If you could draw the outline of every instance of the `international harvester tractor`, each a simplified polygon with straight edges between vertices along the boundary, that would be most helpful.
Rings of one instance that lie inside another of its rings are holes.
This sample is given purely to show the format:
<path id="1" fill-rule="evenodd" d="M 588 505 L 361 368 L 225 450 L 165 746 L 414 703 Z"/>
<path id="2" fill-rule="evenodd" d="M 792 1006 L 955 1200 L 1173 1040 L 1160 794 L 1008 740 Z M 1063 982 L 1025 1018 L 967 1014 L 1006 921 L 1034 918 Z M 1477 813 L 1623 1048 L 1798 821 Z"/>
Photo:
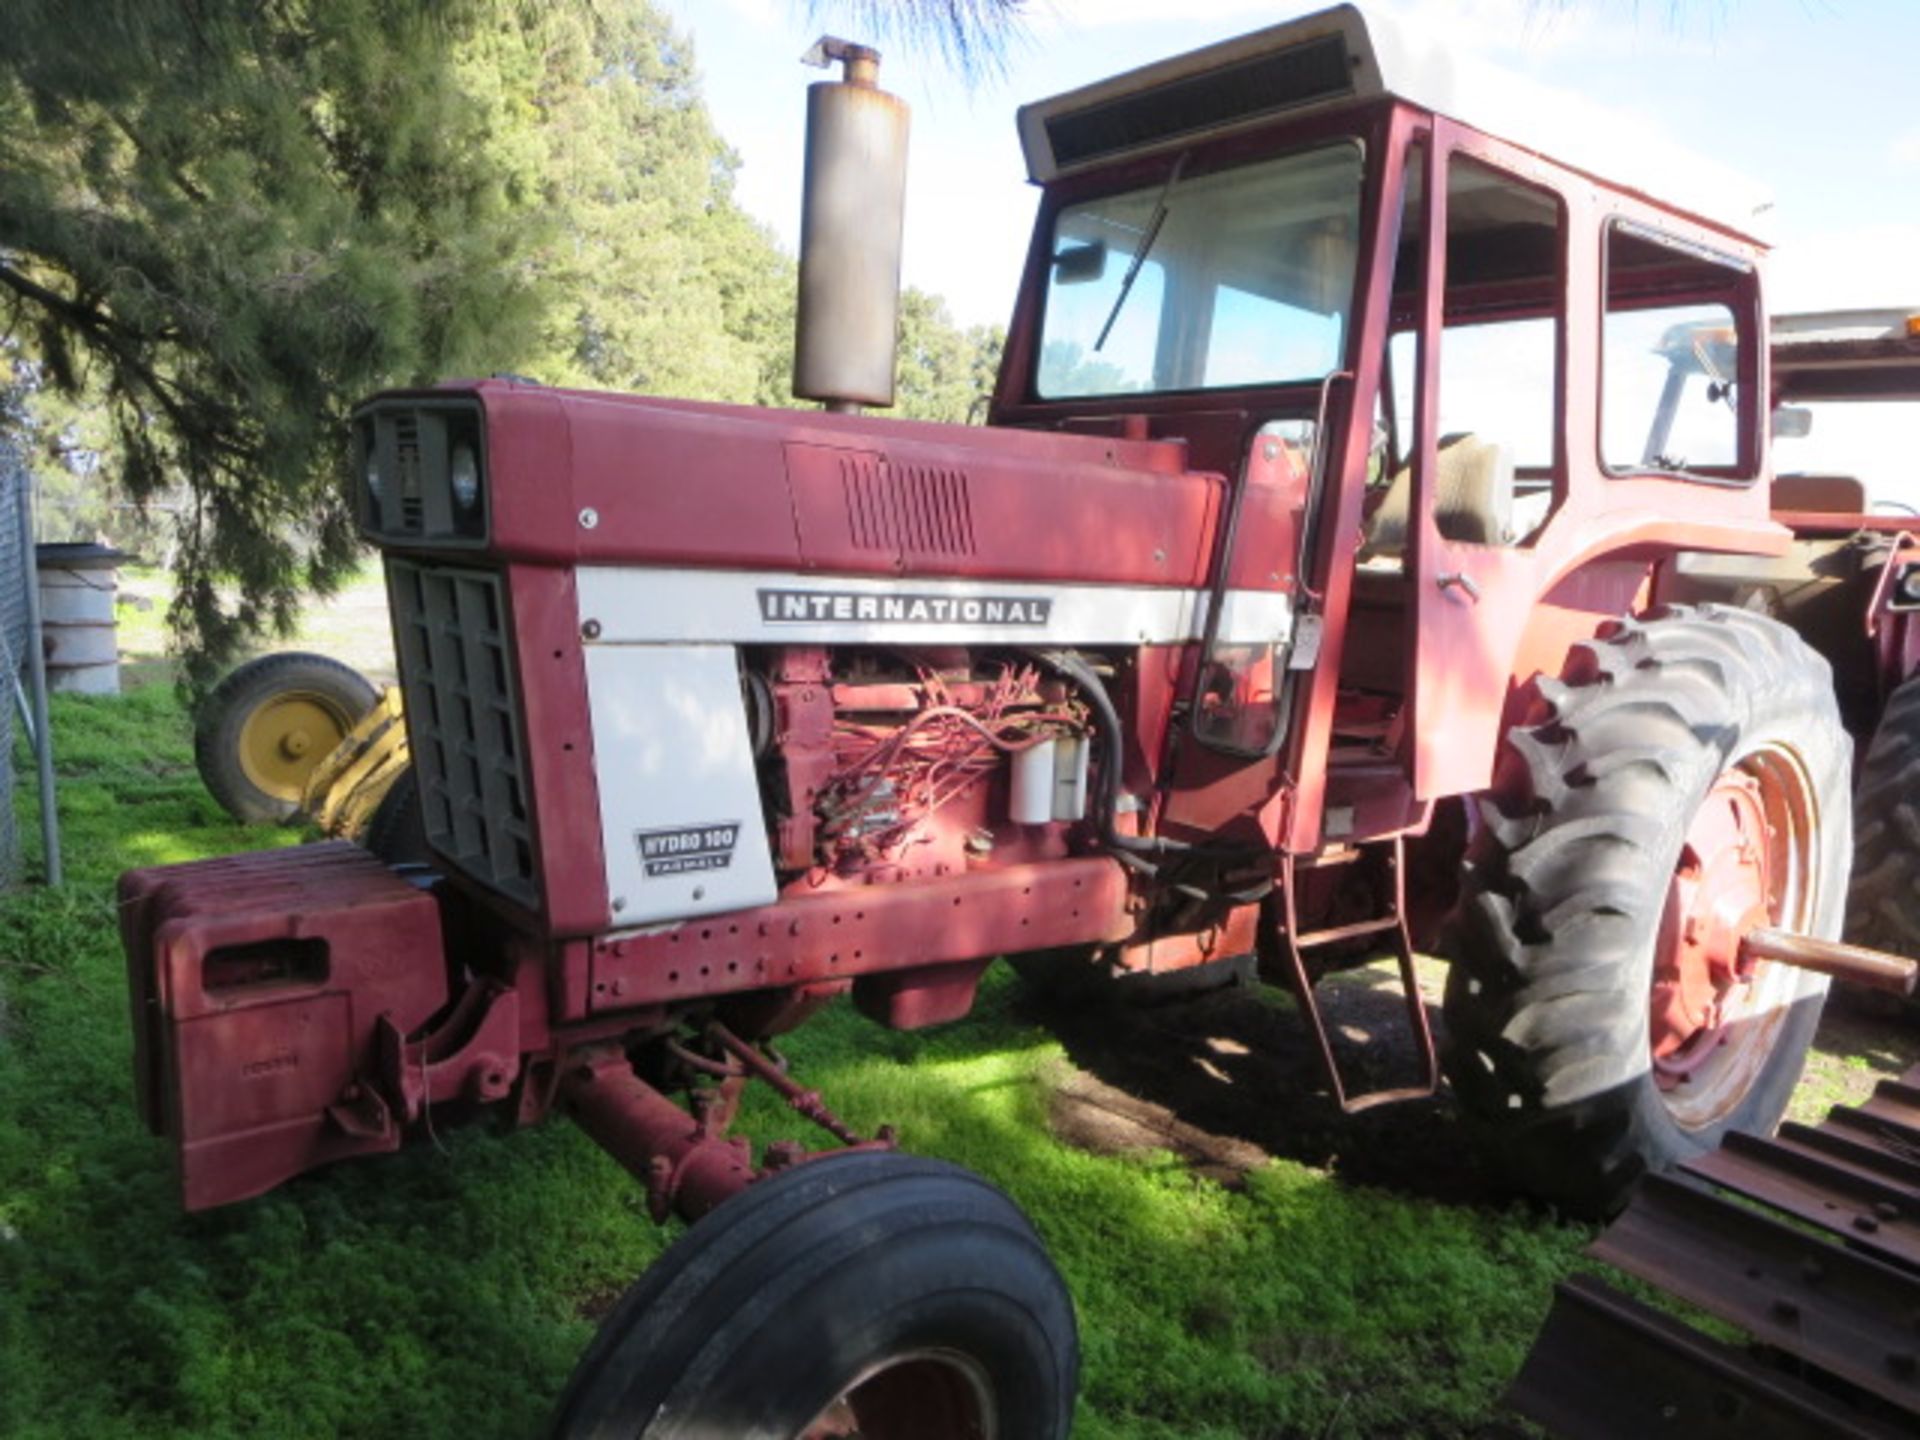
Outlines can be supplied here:
<path id="1" fill-rule="evenodd" d="M 1517 1187 L 1569 1209 L 1608 1211 L 1636 1178 L 1778 1120 L 1819 1017 L 1828 975 L 1872 967 L 1840 938 L 1850 855 L 1850 749 L 1827 664 L 1785 624 L 1748 608 L 1669 603 L 1684 578 L 1718 557 L 1783 557 L 1795 538 L 1769 515 L 1767 325 L 1750 211 L 1616 183 L 1526 147 L 1528 116 L 1469 124 L 1499 97 L 1343 6 L 1025 107 L 1019 122 L 1039 212 L 986 428 L 889 421 L 860 411 L 891 402 L 905 111 L 876 85 L 873 52 L 830 42 L 846 78 L 813 86 L 795 390 L 825 411 L 754 409 L 485 380 L 375 396 L 352 420 L 352 467 L 363 534 L 384 553 L 399 668 L 433 874 L 399 873 L 344 842 L 129 873 L 121 886 L 144 1116 L 174 1143 L 188 1209 L 242 1202 L 332 1160 L 385 1153 L 466 1115 L 523 1127 L 561 1109 L 644 1183 L 655 1216 L 701 1217 L 615 1308 L 558 1405 L 556 1434 L 668 1436 L 1063 1436 L 1073 1407 L 1078 1348 L 1070 1298 L 1023 1216 L 983 1180 L 851 1129 L 785 1068 L 771 1042 L 842 997 L 879 1025 L 912 1029 L 962 1018 L 996 956 L 1052 976 L 1211 976 L 1247 957 L 1293 994 L 1334 1101 L 1348 1110 L 1435 1092 L 1443 1066 L 1414 980 L 1417 951 L 1449 956 L 1445 1069 L 1493 1164 Z M 1367 1088 L 1315 999 L 1328 971 L 1386 952 L 1397 958 L 1414 1059 L 1389 1088 Z M 777 1089 L 830 1143 L 752 1150 L 727 1127 L 748 1083 Z"/>

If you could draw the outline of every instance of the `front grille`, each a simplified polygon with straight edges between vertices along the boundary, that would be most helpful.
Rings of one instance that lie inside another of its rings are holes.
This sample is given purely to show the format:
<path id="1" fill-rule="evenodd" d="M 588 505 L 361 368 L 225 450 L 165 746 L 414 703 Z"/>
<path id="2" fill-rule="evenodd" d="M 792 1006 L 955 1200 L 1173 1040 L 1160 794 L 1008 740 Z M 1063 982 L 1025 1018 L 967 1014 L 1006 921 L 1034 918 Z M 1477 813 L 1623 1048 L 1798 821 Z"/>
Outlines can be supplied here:
<path id="1" fill-rule="evenodd" d="M 419 564 L 395 558 L 388 561 L 388 577 L 412 754 L 428 839 L 435 850 L 470 877 L 531 909 L 540 904 L 530 826 L 525 752 L 502 579 L 491 572 Z"/>
<path id="2" fill-rule="evenodd" d="M 419 418 L 413 413 L 401 413 L 393 418 L 393 436 L 396 461 L 393 480 L 399 501 L 399 532 L 408 535 L 419 535 L 424 527 L 424 507 Z"/>

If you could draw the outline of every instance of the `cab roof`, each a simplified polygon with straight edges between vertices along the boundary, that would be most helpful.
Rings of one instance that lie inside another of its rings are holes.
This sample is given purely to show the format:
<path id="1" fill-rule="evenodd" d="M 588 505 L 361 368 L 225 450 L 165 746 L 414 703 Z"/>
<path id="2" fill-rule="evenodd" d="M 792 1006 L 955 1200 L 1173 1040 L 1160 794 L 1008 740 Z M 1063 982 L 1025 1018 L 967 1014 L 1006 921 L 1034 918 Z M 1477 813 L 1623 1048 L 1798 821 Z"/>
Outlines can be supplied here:
<path id="1" fill-rule="evenodd" d="M 1298 114 L 1330 111 L 1391 97 L 1437 113 L 1758 243 L 1772 205 L 1762 188 L 1710 159 L 1686 152 L 1633 113 L 1619 113 L 1450 49 L 1419 29 L 1343 4 L 1155 63 L 1021 108 L 1018 121 L 1030 177 L 1036 184 L 1133 156 L 1167 150 Z"/>

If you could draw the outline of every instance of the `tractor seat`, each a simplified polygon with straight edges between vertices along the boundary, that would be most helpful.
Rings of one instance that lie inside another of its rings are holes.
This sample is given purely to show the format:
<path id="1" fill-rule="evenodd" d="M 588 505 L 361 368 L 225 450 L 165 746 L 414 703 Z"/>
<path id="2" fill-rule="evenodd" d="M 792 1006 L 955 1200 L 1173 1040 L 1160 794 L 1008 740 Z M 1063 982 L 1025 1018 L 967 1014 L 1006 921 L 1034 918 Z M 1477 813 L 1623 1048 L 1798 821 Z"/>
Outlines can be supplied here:
<path id="1" fill-rule="evenodd" d="M 1513 538 L 1514 462 L 1506 446 L 1478 439 L 1472 432 L 1442 436 L 1437 451 L 1436 523 L 1442 535 L 1451 540 L 1490 545 L 1509 544 Z M 1398 562 L 1405 552 L 1412 488 L 1411 462 L 1394 473 L 1381 502 L 1365 522 L 1365 537 L 1358 557 L 1362 563 L 1376 560 Z"/>

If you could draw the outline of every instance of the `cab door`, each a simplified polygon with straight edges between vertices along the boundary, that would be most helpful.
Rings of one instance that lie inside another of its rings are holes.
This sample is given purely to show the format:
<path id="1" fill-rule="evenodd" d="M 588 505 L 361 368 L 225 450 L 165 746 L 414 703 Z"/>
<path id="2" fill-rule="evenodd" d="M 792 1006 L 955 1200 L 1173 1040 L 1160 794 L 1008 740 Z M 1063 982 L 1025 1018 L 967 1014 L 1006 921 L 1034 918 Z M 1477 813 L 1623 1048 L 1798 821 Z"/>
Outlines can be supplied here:
<path id="1" fill-rule="evenodd" d="M 1160 820 L 1180 833 L 1219 834 L 1242 830 L 1252 840 L 1259 813 L 1278 789 L 1281 752 L 1304 670 L 1310 669 L 1317 650 L 1318 616 L 1302 624 L 1298 600 L 1314 537 L 1311 521 L 1320 472 L 1316 438 L 1324 422 L 1318 418 L 1272 418 L 1253 427 L 1226 503 L 1210 586 L 1201 603 L 1199 644 L 1188 658 L 1176 692 L 1186 699 L 1171 736 L 1171 782 Z"/>
<path id="2" fill-rule="evenodd" d="M 1423 255 L 1414 329 L 1395 336 L 1391 369 L 1403 392 L 1400 413 L 1412 416 L 1411 497 L 1401 555 L 1405 584 L 1403 755 L 1417 802 L 1480 791 L 1490 783 L 1500 718 L 1509 701 L 1514 658 L 1540 607 L 1536 543 L 1568 494 L 1566 387 L 1569 224 L 1565 202 L 1522 154 L 1436 120 L 1427 201 L 1418 239 Z"/>

